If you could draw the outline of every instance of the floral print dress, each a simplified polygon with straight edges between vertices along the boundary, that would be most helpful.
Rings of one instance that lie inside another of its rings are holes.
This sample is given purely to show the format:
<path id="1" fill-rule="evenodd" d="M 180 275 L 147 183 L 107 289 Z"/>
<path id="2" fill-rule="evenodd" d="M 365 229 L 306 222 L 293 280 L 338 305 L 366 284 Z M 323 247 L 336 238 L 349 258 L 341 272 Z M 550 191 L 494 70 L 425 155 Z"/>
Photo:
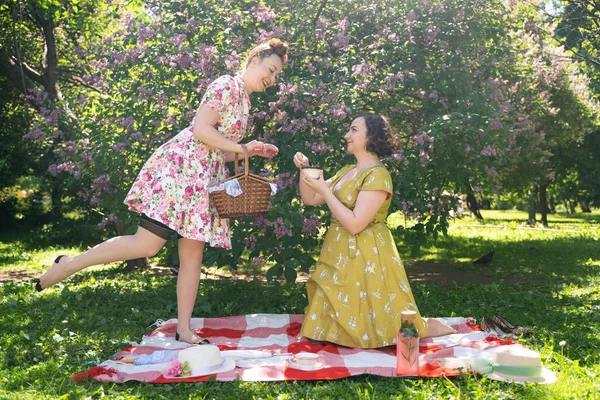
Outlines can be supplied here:
<path id="1" fill-rule="evenodd" d="M 226 178 L 225 154 L 223 150 L 207 145 L 193 137 L 193 125 L 182 131 L 169 141 L 156 150 L 143 166 L 124 201 L 131 211 L 144 214 L 150 218 L 163 223 L 185 238 L 206 242 L 213 247 L 231 249 L 229 220 L 220 218 L 209 201 L 208 186 Z M 215 128 L 228 139 L 238 142 L 244 137 L 249 118 L 250 100 L 240 75 L 230 76 L 225 75 L 210 84 L 200 104 L 217 112 L 221 116 Z"/>
<path id="2" fill-rule="evenodd" d="M 330 342 L 349 347 L 374 348 L 388 346 L 394 344 L 400 327 L 400 311 L 413 310 L 418 313 L 416 326 L 421 337 L 426 336 L 426 323 L 420 316 L 403 266 L 391 233 L 385 222 L 393 193 L 391 176 L 384 166 L 363 169 L 354 178 L 339 184 L 340 180 L 356 166 L 351 165 L 341 169 L 332 179 L 330 188 L 338 199 L 348 208 L 354 209 L 360 190 L 383 190 L 390 194 L 374 218 L 364 230 L 355 235 L 350 234 L 337 220 L 333 219 L 326 235 L 319 260 L 307 283 L 308 305 L 305 310 L 305 318 L 301 332 L 303 336 L 316 340 Z"/>

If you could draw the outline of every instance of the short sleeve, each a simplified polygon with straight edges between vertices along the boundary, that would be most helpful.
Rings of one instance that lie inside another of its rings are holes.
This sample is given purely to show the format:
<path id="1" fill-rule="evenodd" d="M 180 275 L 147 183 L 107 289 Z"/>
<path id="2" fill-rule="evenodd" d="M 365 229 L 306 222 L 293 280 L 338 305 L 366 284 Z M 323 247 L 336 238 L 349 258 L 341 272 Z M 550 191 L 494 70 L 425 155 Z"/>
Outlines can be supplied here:
<path id="1" fill-rule="evenodd" d="M 204 106 L 218 113 L 222 116 L 230 110 L 234 101 L 235 103 L 234 93 L 237 93 L 235 80 L 230 76 L 225 75 L 218 78 L 210 84 L 202 99 L 200 106 Z"/>
<path id="2" fill-rule="evenodd" d="M 385 191 L 389 194 L 388 198 L 393 194 L 393 190 L 392 179 L 390 174 L 385 168 L 381 167 L 377 167 L 369 171 L 364 178 L 360 186 L 359 190 L 364 191 L 374 191 L 381 190 Z"/>

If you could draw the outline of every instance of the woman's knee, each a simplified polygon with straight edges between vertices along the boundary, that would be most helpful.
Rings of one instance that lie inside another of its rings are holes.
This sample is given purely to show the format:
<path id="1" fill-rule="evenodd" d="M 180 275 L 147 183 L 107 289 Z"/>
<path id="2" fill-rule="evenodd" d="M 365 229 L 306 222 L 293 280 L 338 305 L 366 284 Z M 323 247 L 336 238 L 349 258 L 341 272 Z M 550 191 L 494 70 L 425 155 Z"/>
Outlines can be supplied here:
<path id="1" fill-rule="evenodd" d="M 162 248 L 166 242 L 166 240 L 149 232 L 144 230 L 138 229 L 138 232 L 134 235 L 136 243 L 139 250 L 143 257 L 152 257 L 156 255 Z"/>
<path id="2" fill-rule="evenodd" d="M 152 257 L 158 254 L 158 253 L 162 248 L 164 244 L 150 244 L 143 248 L 144 256 L 145 257 Z"/>

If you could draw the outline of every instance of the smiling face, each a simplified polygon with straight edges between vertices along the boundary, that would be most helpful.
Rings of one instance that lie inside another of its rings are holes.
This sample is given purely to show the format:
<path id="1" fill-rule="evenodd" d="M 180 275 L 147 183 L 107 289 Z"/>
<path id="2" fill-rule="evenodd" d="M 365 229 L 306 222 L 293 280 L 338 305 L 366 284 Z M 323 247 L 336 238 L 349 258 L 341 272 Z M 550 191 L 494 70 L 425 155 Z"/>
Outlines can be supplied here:
<path id="1" fill-rule="evenodd" d="M 353 120 L 348 132 L 344 137 L 347 142 L 347 149 L 350 154 L 355 154 L 366 151 L 367 137 L 367 127 L 365 121 L 363 117 L 360 117 Z"/>
<path id="2" fill-rule="evenodd" d="M 244 71 L 243 76 L 245 82 L 245 86 L 248 93 L 261 92 L 274 85 L 281 71 L 283 66 L 281 58 L 277 54 L 272 54 L 269 56 L 265 57 L 261 60 L 258 56 L 252 59 Z"/>

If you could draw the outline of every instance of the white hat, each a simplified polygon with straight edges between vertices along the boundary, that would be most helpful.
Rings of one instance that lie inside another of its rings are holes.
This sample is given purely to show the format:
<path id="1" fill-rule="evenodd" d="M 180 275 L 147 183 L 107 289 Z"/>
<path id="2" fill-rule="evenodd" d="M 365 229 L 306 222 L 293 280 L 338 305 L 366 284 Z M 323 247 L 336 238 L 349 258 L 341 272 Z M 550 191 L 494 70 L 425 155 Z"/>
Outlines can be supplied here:
<path id="1" fill-rule="evenodd" d="M 527 382 L 533 382 L 543 384 L 550 384 L 556 382 L 556 375 L 551 371 L 542 366 L 539 353 L 525 348 L 520 345 L 508 345 L 498 347 L 494 353 L 493 361 L 485 365 L 482 363 L 475 363 L 471 366 L 478 372 L 484 374 L 491 379 L 502 381 Z"/>
<path id="2" fill-rule="evenodd" d="M 178 355 L 178 360 L 182 366 L 186 362 L 190 372 L 190 375 L 184 377 L 193 377 L 216 374 L 229 371 L 236 368 L 235 360 L 228 358 L 223 358 L 218 347 L 213 345 L 203 345 L 201 346 L 192 346 L 180 351 Z"/>

